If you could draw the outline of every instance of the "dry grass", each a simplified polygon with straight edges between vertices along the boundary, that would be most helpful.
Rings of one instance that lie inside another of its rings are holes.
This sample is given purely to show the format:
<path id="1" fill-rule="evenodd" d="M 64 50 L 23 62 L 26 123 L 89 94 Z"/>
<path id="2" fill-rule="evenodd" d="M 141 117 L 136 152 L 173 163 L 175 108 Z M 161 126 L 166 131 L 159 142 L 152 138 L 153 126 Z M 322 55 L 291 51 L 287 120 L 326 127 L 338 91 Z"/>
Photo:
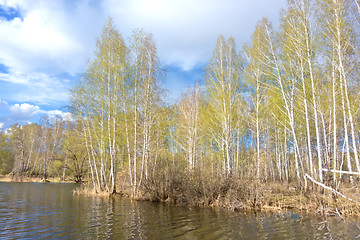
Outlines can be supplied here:
<path id="1" fill-rule="evenodd" d="M 114 194 L 111 193 L 106 191 L 95 191 L 95 189 L 87 185 L 81 185 L 81 186 L 73 190 L 73 194 L 76 195 L 94 196 L 105 197 L 109 197 Z"/>
<path id="2" fill-rule="evenodd" d="M 295 185 L 280 183 L 282 182 L 260 182 L 253 180 L 249 180 L 236 178 L 224 179 L 209 178 L 198 173 L 192 175 L 188 173 L 176 172 L 172 172 L 169 174 L 161 174 L 154 179 L 147 181 L 143 190 L 142 196 L 147 196 L 144 200 L 157 201 L 162 201 L 177 204 L 193 206 L 202 206 L 214 208 L 223 208 L 232 211 L 253 211 L 272 212 L 287 211 L 304 212 L 329 216 L 360 216 L 360 204 L 348 200 L 340 197 L 335 197 L 332 192 L 324 190 L 318 187 L 312 187 L 306 191 L 302 190 Z M 356 187 L 344 186 L 339 190 L 353 199 L 360 199 L 360 194 Z"/>
<path id="3" fill-rule="evenodd" d="M 260 212 L 274 212 L 285 211 L 304 212 L 312 214 L 319 214 L 329 216 L 360 216 L 360 204 L 339 197 L 335 197 L 330 191 L 324 191 L 320 188 L 310 188 L 305 192 L 295 185 L 278 182 L 259 182 L 254 180 L 234 178 L 226 179 L 208 178 L 204 175 L 197 173 L 194 174 L 184 173 L 180 171 L 172 171 L 168 172 L 162 172 L 145 182 L 142 188 L 138 189 L 138 195 L 132 196 L 130 184 L 123 179 L 129 179 L 125 176 L 119 177 L 117 185 L 121 196 L 130 197 L 135 200 L 163 202 L 180 205 L 209 207 L 215 209 L 219 208 L 226 209 L 230 211 Z M 94 189 L 87 185 L 83 185 L 74 191 L 74 194 L 79 194 L 89 196 L 97 196 L 108 197 L 113 195 L 108 192 L 95 192 Z M 341 192 L 354 199 L 360 199 L 360 193 L 356 187 L 350 186 L 342 186 Z"/>
<path id="4" fill-rule="evenodd" d="M 45 182 L 42 177 L 35 177 L 19 176 L 15 175 L 11 176 L 9 175 L 3 176 L 5 175 L 0 175 L 0 182 L 34 182 L 38 183 L 43 182 L 62 183 L 73 183 L 73 181 L 62 181 L 60 177 L 55 178 L 51 177 L 52 178 L 47 178 Z"/>
<path id="5" fill-rule="evenodd" d="M 360 204 L 350 200 L 336 196 L 331 191 L 321 191 L 321 189 L 310 189 L 305 192 L 299 189 L 292 188 L 287 187 L 283 184 L 276 182 L 271 183 L 262 183 L 256 187 L 258 189 L 253 188 L 252 194 L 257 196 L 256 202 L 254 201 L 255 197 L 242 198 L 238 197 L 243 195 L 242 190 L 238 188 L 232 196 L 221 200 L 219 202 L 221 206 L 231 210 L 242 209 L 240 210 L 261 211 L 269 211 L 273 212 L 284 211 L 288 211 L 305 212 L 315 214 L 319 214 L 327 216 L 360 216 Z M 359 199 L 359 196 L 356 196 L 354 188 L 352 186 L 353 195 L 349 192 L 346 194 L 353 199 Z M 343 187 L 340 192 L 346 192 L 350 190 L 347 188 Z"/>

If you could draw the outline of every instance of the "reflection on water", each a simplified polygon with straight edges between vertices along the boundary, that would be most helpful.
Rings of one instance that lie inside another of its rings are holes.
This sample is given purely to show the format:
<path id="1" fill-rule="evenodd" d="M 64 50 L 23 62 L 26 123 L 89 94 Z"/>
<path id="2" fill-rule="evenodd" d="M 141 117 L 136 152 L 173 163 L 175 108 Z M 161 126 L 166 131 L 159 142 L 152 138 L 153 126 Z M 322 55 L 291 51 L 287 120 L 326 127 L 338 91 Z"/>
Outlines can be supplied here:
<path id="1" fill-rule="evenodd" d="M 276 239 L 356 239 L 360 234 L 360 221 L 353 219 L 342 220 L 338 218 L 308 217 L 290 213 L 246 215 L 246 214 L 212 210 L 199 208 L 187 209 L 189 208 L 156 203 L 131 201 L 130 199 L 117 198 L 107 198 L 83 196 L 73 196 L 72 191 L 76 184 L 24 183 L 0 183 L 0 238 L 13 238 L 17 239 L 34 238 L 86 239 L 97 238 L 128 239 Z"/>

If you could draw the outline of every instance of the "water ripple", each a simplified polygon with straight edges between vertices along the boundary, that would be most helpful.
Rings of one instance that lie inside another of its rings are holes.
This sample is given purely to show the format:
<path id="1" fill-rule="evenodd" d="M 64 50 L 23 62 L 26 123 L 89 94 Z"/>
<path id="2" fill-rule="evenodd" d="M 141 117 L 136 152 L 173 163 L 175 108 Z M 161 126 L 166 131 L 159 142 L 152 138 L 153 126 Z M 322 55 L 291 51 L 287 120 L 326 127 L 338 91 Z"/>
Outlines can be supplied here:
<path id="1" fill-rule="evenodd" d="M 212 211 L 208 209 L 195 208 L 191 209 L 184 207 L 155 203 L 130 201 L 130 199 L 77 196 L 72 196 L 72 190 L 77 185 L 67 184 L 0 183 L 0 239 L 7 239 L 99 239 L 109 238 L 114 239 L 354 239 L 360 235 L 359 220 L 355 219 L 342 220 L 338 218 L 325 219 L 320 217 L 301 216 L 294 213 L 262 214 L 253 214 L 231 213 L 223 211 Z"/>

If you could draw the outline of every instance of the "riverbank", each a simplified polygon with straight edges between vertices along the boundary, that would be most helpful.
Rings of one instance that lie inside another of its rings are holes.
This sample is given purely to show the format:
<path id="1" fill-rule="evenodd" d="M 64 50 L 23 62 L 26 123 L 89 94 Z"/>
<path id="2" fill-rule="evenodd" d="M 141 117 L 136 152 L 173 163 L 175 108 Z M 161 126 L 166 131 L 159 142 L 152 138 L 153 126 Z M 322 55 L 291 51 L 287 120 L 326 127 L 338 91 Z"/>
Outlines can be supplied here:
<path id="1" fill-rule="evenodd" d="M 44 178 L 40 177 L 34 177 L 20 176 L 12 175 L 14 176 L 6 175 L 0 175 L 0 182 L 32 182 L 39 183 L 43 182 L 58 183 L 73 183 L 74 181 L 69 180 L 65 180 L 65 181 L 58 177 L 55 178 L 51 177 L 44 180 Z"/>
<path id="2" fill-rule="evenodd" d="M 215 198 L 194 197 L 190 197 L 183 193 L 173 194 L 165 199 L 155 199 L 147 194 L 135 198 L 139 200 L 160 201 L 178 205 L 199 206 L 209 207 L 215 209 L 225 209 L 230 211 L 253 212 L 279 212 L 290 211 L 317 215 L 347 217 L 360 217 L 360 206 L 358 202 L 352 201 L 336 196 L 331 191 L 323 191 L 320 189 L 309 189 L 305 192 L 292 186 L 285 186 L 288 185 L 275 182 L 271 182 L 259 184 L 248 182 L 244 183 L 234 182 L 228 189 L 224 190 L 223 194 L 218 194 Z M 357 189 L 345 187 L 341 189 L 354 199 L 355 197 L 359 198 Z"/>
<path id="3" fill-rule="evenodd" d="M 341 217 L 360 216 L 360 206 L 357 202 L 334 195 L 331 191 L 324 191 L 322 189 L 312 186 L 305 191 L 293 186 L 276 182 L 258 183 L 256 187 L 248 183 L 243 184 L 250 186 L 246 189 L 233 187 L 224 195 L 217 198 L 214 202 L 209 205 L 212 207 L 223 208 L 231 211 L 264 212 L 277 212 L 290 211 L 327 216 L 337 216 Z M 352 189 L 344 187 L 341 190 L 348 193 L 352 198 L 359 198 L 357 189 Z M 248 191 L 252 189 L 252 193 Z"/>
<path id="4" fill-rule="evenodd" d="M 226 179 L 206 178 L 207 180 L 200 175 L 192 174 L 172 174 L 171 177 L 155 178 L 149 179 L 145 181 L 142 187 L 138 189 L 136 194 L 132 194 L 132 189 L 129 184 L 124 183 L 124 176 L 118 178 L 118 191 L 117 196 L 127 197 L 135 200 L 142 201 L 162 202 L 170 204 L 180 205 L 192 207 L 197 206 L 205 207 L 215 209 L 225 209 L 229 211 L 254 212 L 281 212 L 286 211 L 303 212 L 320 215 L 329 216 L 353 216 L 360 217 L 360 205 L 357 199 L 360 199 L 360 190 L 357 184 L 353 185 L 348 185 L 344 184 L 340 187 L 339 192 L 344 193 L 348 198 L 342 197 L 329 190 L 321 188 L 315 184 L 308 186 L 307 190 L 300 189 L 294 184 L 283 182 L 260 182 L 253 180 L 247 180 L 235 178 Z M 45 182 L 42 177 L 11 176 L 0 175 L 0 182 Z M 110 196 L 111 194 L 107 192 L 95 192 L 89 185 L 82 185 L 74 191 L 74 194 L 104 196 Z M 59 178 L 47 178 L 46 182 L 57 183 L 74 183 L 71 180 L 63 181 Z"/>
<path id="5" fill-rule="evenodd" d="M 173 204 L 192 206 L 202 206 L 206 207 L 226 209 L 230 211 L 254 212 L 278 212 L 287 211 L 304 212 L 312 214 L 318 214 L 326 216 L 355 216 L 360 217 L 360 189 L 356 184 L 352 185 L 340 184 L 339 191 L 347 196 L 340 196 L 334 192 L 310 182 L 306 189 L 301 189 L 297 184 L 284 182 L 272 181 L 259 181 L 252 179 L 243 179 L 234 177 L 225 179 L 221 178 L 205 176 L 199 173 L 171 172 L 166 176 L 155 176 L 151 179 L 144 181 L 144 185 L 138 192 L 135 199 L 142 200 L 166 202 Z M 128 186 L 120 190 L 122 194 L 131 196 L 131 192 Z"/>
<path id="6" fill-rule="evenodd" d="M 137 189 L 135 195 L 129 184 L 125 182 L 126 176 L 118 177 L 118 195 L 140 201 L 163 202 L 168 204 L 181 205 L 191 207 L 197 206 L 215 209 L 225 209 L 229 211 L 252 212 L 286 212 L 290 211 L 317 215 L 330 216 L 350 217 L 351 216 L 360 217 L 360 205 L 357 201 L 360 197 L 360 189 L 355 185 L 350 186 L 342 185 L 339 190 L 350 198 L 344 198 L 334 193 L 315 184 L 309 185 L 306 190 L 300 188 L 295 184 L 284 182 L 269 181 L 265 182 L 235 178 L 224 179 L 218 178 L 206 178 L 200 174 L 171 173 L 169 176 L 154 176 L 143 182 L 142 187 Z M 110 196 L 109 192 L 96 192 L 89 186 L 84 185 L 73 192 L 76 194 Z"/>

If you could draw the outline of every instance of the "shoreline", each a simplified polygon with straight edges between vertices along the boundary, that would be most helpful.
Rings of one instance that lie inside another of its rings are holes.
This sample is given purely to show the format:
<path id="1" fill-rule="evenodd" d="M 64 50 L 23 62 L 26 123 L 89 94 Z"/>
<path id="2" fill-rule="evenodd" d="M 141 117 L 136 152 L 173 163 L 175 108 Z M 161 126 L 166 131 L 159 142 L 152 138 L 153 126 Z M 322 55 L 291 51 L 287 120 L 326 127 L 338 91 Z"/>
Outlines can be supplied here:
<path id="1" fill-rule="evenodd" d="M 159 202 L 167 204 L 185 206 L 191 208 L 193 207 L 208 208 L 216 210 L 220 209 L 233 212 L 254 213 L 270 213 L 291 212 L 310 214 L 315 216 L 336 217 L 344 218 L 353 217 L 360 217 L 360 205 L 356 202 L 352 202 L 346 199 L 339 197 L 335 197 L 333 193 L 329 191 L 322 192 L 318 189 L 312 189 L 305 192 L 294 187 L 287 187 L 280 183 L 273 182 L 269 183 L 261 183 L 256 186 L 257 190 L 252 189 L 252 187 L 245 189 L 231 189 L 223 195 L 219 195 L 211 200 L 200 197 L 196 197 L 188 199 L 185 192 L 179 192 L 165 198 L 156 198 L 147 192 L 142 191 L 136 196 L 132 196 L 129 188 L 123 189 L 114 194 L 107 192 L 96 192 L 86 184 L 75 190 L 74 194 L 105 197 L 113 196 L 129 198 L 136 201 L 140 201 Z M 343 187 L 342 191 L 350 191 L 354 189 Z M 255 190 L 249 193 L 243 190 Z"/>
<path id="2" fill-rule="evenodd" d="M 0 182 L 14 182 L 33 183 L 75 183 L 75 181 L 70 180 L 66 180 L 64 181 L 60 179 L 62 178 L 53 178 L 51 177 L 46 179 L 46 182 L 43 178 L 39 177 L 35 177 L 19 176 L 8 176 L 0 175 Z"/>
<path id="3" fill-rule="evenodd" d="M 237 188 L 230 187 L 227 192 L 211 199 L 207 199 L 203 197 L 194 197 L 190 199 L 185 192 L 170 193 L 167 197 L 160 198 L 154 197 L 150 192 L 140 191 L 137 196 L 132 196 L 129 187 L 121 189 L 116 193 L 112 194 L 108 192 L 95 192 L 88 184 L 80 185 L 74 190 L 73 194 L 106 197 L 111 196 L 129 198 L 136 201 L 160 202 L 168 204 L 178 205 L 190 207 L 198 207 L 214 209 L 223 209 L 227 211 L 242 212 L 269 212 L 273 213 L 295 211 L 293 212 L 326 216 L 329 217 L 335 216 L 342 217 L 360 217 L 360 205 L 355 202 L 351 202 L 345 199 L 334 197 L 333 193 L 326 191 L 321 193 L 313 190 L 309 190 L 304 192 L 293 187 L 287 187 L 283 184 L 272 182 L 274 183 L 261 183 L 254 186 L 244 189 L 243 187 Z M 0 182 L 12 182 L 45 183 L 43 178 L 38 177 L 0 176 Z M 48 178 L 46 183 L 75 183 L 74 181 L 70 180 L 61 181 L 61 178 Z M 350 191 L 354 189 L 343 188 L 342 191 Z"/>
<path id="4" fill-rule="evenodd" d="M 194 204 L 186 204 L 178 203 L 168 199 L 162 202 L 178 205 L 183 205 L 191 207 L 194 206 L 215 209 L 221 209 L 234 212 L 257 213 L 270 213 L 291 212 L 311 214 L 315 216 L 336 217 L 344 218 L 351 217 L 360 217 L 360 206 L 356 204 L 340 198 L 335 199 L 330 195 L 318 193 L 308 193 L 304 194 L 303 192 L 294 190 L 295 191 L 279 192 L 276 194 L 264 194 L 260 202 L 255 204 L 252 202 L 239 200 L 235 197 L 233 198 L 226 196 L 216 199 L 213 203 L 205 204 L 202 200 Z M 152 201 L 151 199 L 142 198 L 138 198 L 135 200 Z"/>

